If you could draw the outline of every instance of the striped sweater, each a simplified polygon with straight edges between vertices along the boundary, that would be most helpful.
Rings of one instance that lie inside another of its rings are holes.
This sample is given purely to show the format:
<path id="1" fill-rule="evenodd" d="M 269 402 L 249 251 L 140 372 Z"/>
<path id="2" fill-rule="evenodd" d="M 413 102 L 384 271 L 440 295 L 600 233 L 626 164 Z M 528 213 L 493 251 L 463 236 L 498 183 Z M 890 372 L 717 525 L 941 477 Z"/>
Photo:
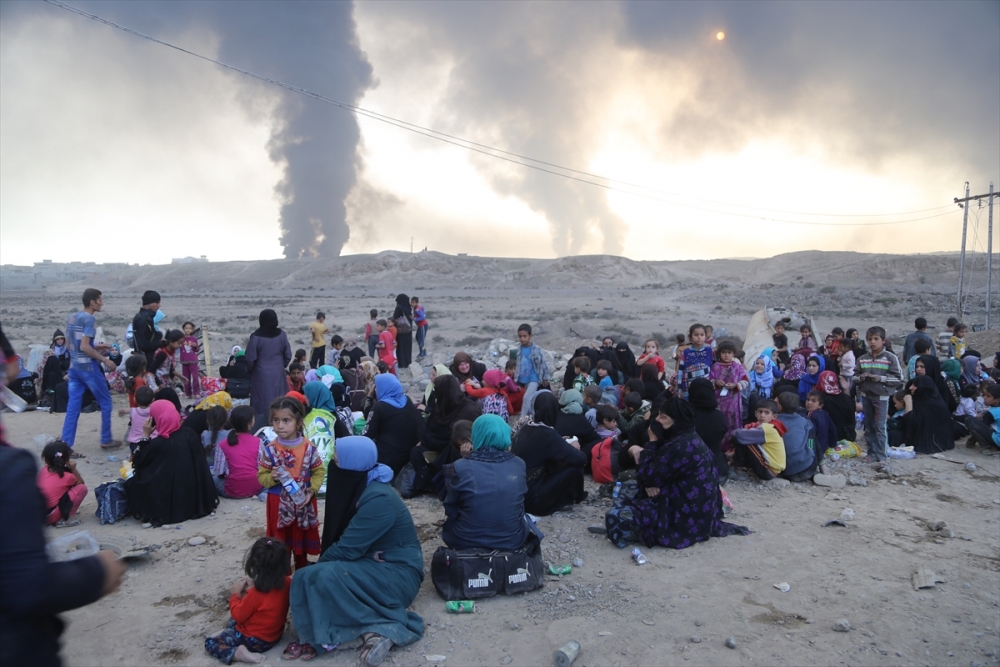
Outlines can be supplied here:
<path id="1" fill-rule="evenodd" d="M 896 355 L 884 349 L 877 354 L 869 352 L 858 358 L 855 369 L 856 377 L 862 378 L 857 386 L 857 392 L 859 396 L 875 397 L 890 396 L 903 384 L 901 365 Z"/>

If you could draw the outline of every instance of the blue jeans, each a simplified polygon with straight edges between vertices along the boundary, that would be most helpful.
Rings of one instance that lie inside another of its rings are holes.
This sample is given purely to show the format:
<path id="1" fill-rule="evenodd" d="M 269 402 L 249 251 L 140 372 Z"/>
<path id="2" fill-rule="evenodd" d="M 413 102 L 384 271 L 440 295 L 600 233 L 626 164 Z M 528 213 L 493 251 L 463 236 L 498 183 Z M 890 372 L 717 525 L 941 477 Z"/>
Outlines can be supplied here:
<path id="1" fill-rule="evenodd" d="M 521 414 L 527 416 L 533 416 L 534 413 L 533 406 L 535 396 L 538 390 L 538 382 L 530 382 L 524 385 L 525 392 L 523 397 Z"/>
<path id="2" fill-rule="evenodd" d="M 428 325 L 424 325 L 416 327 L 416 342 L 418 346 L 419 352 L 421 355 L 425 355 L 425 346 L 426 334 Z"/>
<path id="3" fill-rule="evenodd" d="M 860 397 L 863 409 L 865 422 L 865 438 L 868 449 L 868 456 L 879 461 L 884 461 L 887 457 L 887 433 L 886 426 L 889 400 L 888 396 L 866 396 Z"/>
<path id="4" fill-rule="evenodd" d="M 105 377 L 97 365 L 95 361 L 93 370 L 86 371 L 71 367 L 68 373 L 68 398 L 67 409 L 62 431 L 61 439 L 72 447 L 74 445 L 78 421 L 81 411 L 84 392 L 89 389 L 95 398 L 101 410 L 101 444 L 109 444 L 112 440 L 111 420 L 112 414 L 112 401 Z"/>

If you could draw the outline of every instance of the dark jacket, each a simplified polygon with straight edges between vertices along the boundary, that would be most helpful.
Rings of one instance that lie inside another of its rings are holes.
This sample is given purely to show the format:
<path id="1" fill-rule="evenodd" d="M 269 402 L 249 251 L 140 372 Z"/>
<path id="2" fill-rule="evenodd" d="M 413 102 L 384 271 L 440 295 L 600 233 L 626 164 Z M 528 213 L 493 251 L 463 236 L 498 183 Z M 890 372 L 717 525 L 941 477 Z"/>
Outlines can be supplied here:
<path id="1" fill-rule="evenodd" d="M 369 416 L 365 434 L 375 442 L 378 452 L 378 462 L 388 466 L 397 474 L 402 467 L 411 460 L 411 449 L 420 442 L 423 435 L 424 420 L 407 396 L 405 405 L 401 408 L 394 407 L 383 401 L 377 401 Z"/>
<path id="2" fill-rule="evenodd" d="M 781 413 L 776 417 L 787 429 L 786 433 L 782 436 L 785 448 L 786 460 L 786 466 L 781 476 L 786 477 L 803 472 L 816 464 L 817 460 L 815 452 L 815 431 L 812 423 L 809 419 L 798 414 Z"/>
<path id="3" fill-rule="evenodd" d="M 476 460 L 477 451 L 468 458 L 454 462 L 454 475 L 448 478 L 446 485 L 448 491 L 443 504 L 447 518 L 441 534 L 445 544 L 454 549 L 480 548 L 487 549 L 514 550 L 524 545 L 529 533 L 524 514 L 524 501 L 527 490 L 524 460 L 512 455 L 502 461 Z"/>
<path id="4" fill-rule="evenodd" d="M 153 368 L 154 356 L 164 335 L 154 328 L 154 311 L 143 308 L 135 316 L 132 322 L 135 347 L 147 357 L 147 368 Z"/>
<path id="5" fill-rule="evenodd" d="M 65 625 L 56 614 L 90 604 L 100 598 L 104 579 L 103 567 L 98 559 L 93 556 L 66 562 L 49 562 L 45 549 L 44 520 L 45 512 L 44 501 L 35 483 L 37 472 L 33 455 L 27 450 L 0 445 L 0 524 L 5 532 L 0 544 L 0 665 L 60 666 L 59 637 Z"/>

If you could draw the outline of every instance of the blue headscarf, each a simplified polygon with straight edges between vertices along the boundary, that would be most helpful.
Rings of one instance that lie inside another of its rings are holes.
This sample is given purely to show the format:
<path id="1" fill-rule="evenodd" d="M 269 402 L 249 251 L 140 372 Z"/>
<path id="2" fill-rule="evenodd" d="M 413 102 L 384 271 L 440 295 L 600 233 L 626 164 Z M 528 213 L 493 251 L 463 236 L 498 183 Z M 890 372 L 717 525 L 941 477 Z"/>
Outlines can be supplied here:
<path id="1" fill-rule="evenodd" d="M 484 447 L 504 451 L 508 450 L 511 445 L 511 429 L 505 420 L 495 414 L 485 414 L 476 418 L 473 424 L 472 433 L 472 442 L 474 451 Z"/>
<path id="2" fill-rule="evenodd" d="M 344 382 L 343 378 L 338 369 L 332 366 L 326 365 L 318 367 L 316 374 L 319 379 L 329 388 L 333 384 L 343 384 Z"/>
<path id="3" fill-rule="evenodd" d="M 303 387 L 302 392 L 305 396 L 309 404 L 310 409 L 320 409 L 332 413 L 336 412 L 336 406 L 331 393 L 324 383 L 316 381 L 306 383 Z"/>
<path id="4" fill-rule="evenodd" d="M 398 408 L 403 408 L 406 403 L 406 396 L 404 395 L 402 387 L 396 376 L 388 373 L 376 375 L 374 380 L 376 389 L 376 396 L 378 401 L 384 402 L 393 407 Z"/>
<path id="5" fill-rule="evenodd" d="M 819 366 L 818 372 L 814 374 L 809 374 L 808 371 L 800 377 L 798 392 L 800 400 L 804 403 L 808 396 L 809 392 L 814 390 L 819 379 L 819 375 L 825 370 L 825 362 L 824 358 L 814 353 L 810 355 L 806 362 L 807 367 L 809 361 L 816 360 Z"/>
<path id="6" fill-rule="evenodd" d="M 344 470 L 350 470 L 368 473 L 367 482 L 377 481 L 390 484 L 394 476 L 391 468 L 377 462 L 378 456 L 377 448 L 373 440 L 365 436 L 349 436 L 344 438 L 339 438 L 336 443 L 336 452 L 337 466 Z"/>
<path id="7" fill-rule="evenodd" d="M 154 315 L 153 322 L 155 330 L 160 331 L 159 323 L 163 321 L 166 317 L 165 313 L 161 310 L 157 310 Z"/>
<path id="8" fill-rule="evenodd" d="M 774 382 L 773 363 L 771 355 L 775 348 L 769 348 L 764 350 L 758 358 L 764 362 L 764 370 L 761 374 L 756 371 L 756 360 L 750 370 L 749 376 L 751 388 L 756 389 L 760 398 L 770 398 Z"/>

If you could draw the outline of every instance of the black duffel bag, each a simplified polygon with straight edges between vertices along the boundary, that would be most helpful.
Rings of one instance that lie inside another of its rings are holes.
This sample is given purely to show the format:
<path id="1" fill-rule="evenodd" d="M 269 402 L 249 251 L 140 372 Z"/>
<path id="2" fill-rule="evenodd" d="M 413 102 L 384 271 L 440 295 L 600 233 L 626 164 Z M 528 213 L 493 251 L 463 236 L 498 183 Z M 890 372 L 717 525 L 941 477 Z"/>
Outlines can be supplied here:
<path id="1" fill-rule="evenodd" d="M 542 560 L 539 538 L 532 532 L 526 545 L 514 551 L 475 549 L 457 550 L 442 546 L 437 549 L 432 558 L 431 573 L 433 583 L 438 593 L 446 600 L 466 600 L 490 597 L 500 594 L 517 594 L 544 587 L 544 564 Z"/>

